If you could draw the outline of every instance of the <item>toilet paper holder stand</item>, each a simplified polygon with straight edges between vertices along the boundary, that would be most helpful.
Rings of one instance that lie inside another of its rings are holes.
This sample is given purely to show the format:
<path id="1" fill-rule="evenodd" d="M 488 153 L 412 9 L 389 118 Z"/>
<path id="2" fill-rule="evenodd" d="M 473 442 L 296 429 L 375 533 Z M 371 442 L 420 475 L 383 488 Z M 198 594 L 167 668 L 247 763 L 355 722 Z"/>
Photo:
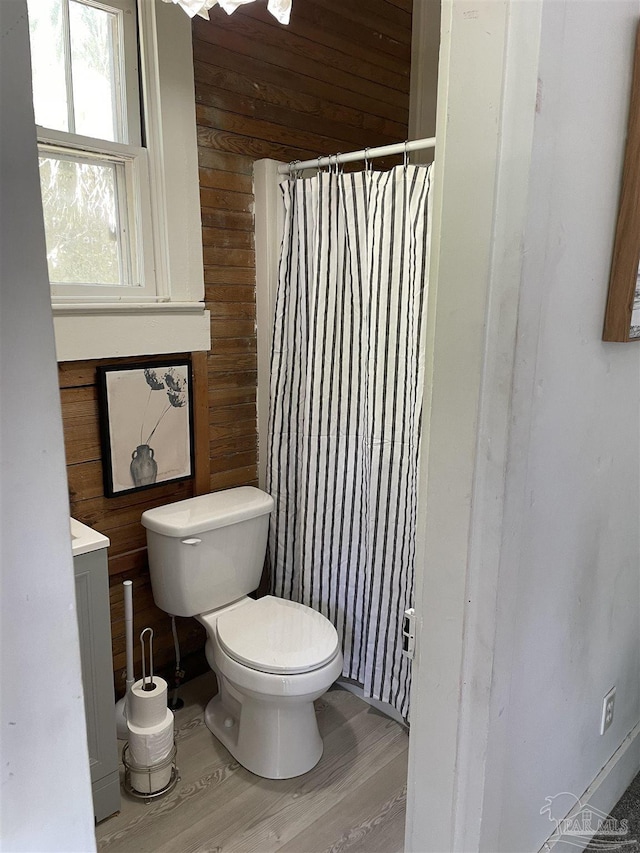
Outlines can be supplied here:
<path id="1" fill-rule="evenodd" d="M 149 802 L 170 792 L 176 785 L 180 778 L 176 762 L 177 748 L 174 740 L 172 749 L 168 756 L 160 762 L 151 766 L 144 766 L 136 765 L 130 757 L 128 741 L 123 747 L 122 760 L 125 769 L 123 787 L 126 793 L 135 798 Z M 169 782 L 157 791 L 144 793 L 134 788 L 132 782 L 132 773 L 139 774 L 146 774 L 148 778 L 148 787 L 152 788 L 152 774 L 156 774 L 167 769 L 170 765 L 171 771 Z"/>
<path id="2" fill-rule="evenodd" d="M 154 632 L 151 627 L 145 627 L 140 634 L 142 673 L 142 689 L 147 692 L 151 691 L 155 689 L 153 659 L 153 642 Z M 149 681 L 147 684 L 146 664 L 145 637 L 148 633 L 149 637 L 148 641 L 149 645 Z"/>
<path id="3" fill-rule="evenodd" d="M 149 802 L 154 799 L 169 793 L 176 785 L 180 778 L 176 762 L 177 747 L 174 739 L 171 751 L 162 761 L 146 766 L 137 765 L 131 758 L 128 740 L 123 746 L 122 759 L 125 769 L 123 786 L 125 791 L 131 796 Z M 154 680 L 153 651 L 153 639 L 154 633 L 152 628 L 146 627 L 140 635 L 142 666 L 142 690 L 147 691 L 153 691 L 156 687 Z M 153 790 L 153 777 L 169 769 L 170 766 L 171 770 L 168 782 L 157 790 Z M 132 777 L 133 773 L 137 776 L 146 777 L 147 784 L 140 787 L 149 787 L 148 793 L 141 791 L 134 787 Z M 149 674 L 149 680 L 147 683 L 145 642 L 145 638 L 148 634 Z"/>

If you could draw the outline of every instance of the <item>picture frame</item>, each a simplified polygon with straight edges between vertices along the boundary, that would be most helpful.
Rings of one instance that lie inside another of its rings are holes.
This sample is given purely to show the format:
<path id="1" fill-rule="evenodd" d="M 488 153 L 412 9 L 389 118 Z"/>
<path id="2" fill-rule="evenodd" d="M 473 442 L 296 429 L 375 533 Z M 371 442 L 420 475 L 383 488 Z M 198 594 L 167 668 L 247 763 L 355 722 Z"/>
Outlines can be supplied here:
<path id="1" fill-rule="evenodd" d="M 193 478 L 194 474 L 193 385 L 190 360 L 178 358 L 144 363 L 104 365 L 97 368 L 104 489 L 106 497 L 115 497 Z"/>
<path id="2" fill-rule="evenodd" d="M 640 341 L 640 24 L 636 36 L 632 85 L 622 183 L 603 333 L 603 341 L 622 342 Z"/>

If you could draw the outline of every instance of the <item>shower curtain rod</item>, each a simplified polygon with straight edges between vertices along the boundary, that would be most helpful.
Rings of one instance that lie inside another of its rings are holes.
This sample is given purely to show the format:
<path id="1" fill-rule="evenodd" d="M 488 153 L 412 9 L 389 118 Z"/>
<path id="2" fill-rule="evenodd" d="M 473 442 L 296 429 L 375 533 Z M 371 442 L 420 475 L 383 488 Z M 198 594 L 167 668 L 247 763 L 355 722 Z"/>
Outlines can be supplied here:
<path id="1" fill-rule="evenodd" d="M 304 161 L 294 161 L 288 164 L 283 164 L 278 167 L 278 173 L 283 175 L 309 168 L 319 168 L 323 166 L 335 165 L 339 163 L 355 162 L 361 160 L 366 160 L 410 152 L 435 147 L 436 139 L 431 137 L 378 147 L 320 157 Z"/>

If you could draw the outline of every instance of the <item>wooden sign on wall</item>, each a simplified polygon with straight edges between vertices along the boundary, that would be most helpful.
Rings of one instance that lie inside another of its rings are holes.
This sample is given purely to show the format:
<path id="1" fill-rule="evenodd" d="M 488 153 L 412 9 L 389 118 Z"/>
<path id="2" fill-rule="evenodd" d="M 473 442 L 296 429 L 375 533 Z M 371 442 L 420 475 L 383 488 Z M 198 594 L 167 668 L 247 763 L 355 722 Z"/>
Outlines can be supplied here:
<path id="1" fill-rule="evenodd" d="M 631 98 L 619 212 L 617 224 L 603 334 L 603 341 L 640 341 L 640 126 L 640 28 L 639 24 L 636 40 Z"/>

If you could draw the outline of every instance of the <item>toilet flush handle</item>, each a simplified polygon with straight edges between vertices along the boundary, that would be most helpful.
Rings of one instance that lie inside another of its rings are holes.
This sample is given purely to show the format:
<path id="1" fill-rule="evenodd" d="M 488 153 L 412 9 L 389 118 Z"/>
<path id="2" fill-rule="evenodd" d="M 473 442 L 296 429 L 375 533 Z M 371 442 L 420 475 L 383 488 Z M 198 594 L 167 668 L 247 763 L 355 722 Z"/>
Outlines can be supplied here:
<path id="1" fill-rule="evenodd" d="M 202 540 L 198 538 L 188 538 L 180 541 L 184 544 L 194 546 L 201 544 Z"/>

